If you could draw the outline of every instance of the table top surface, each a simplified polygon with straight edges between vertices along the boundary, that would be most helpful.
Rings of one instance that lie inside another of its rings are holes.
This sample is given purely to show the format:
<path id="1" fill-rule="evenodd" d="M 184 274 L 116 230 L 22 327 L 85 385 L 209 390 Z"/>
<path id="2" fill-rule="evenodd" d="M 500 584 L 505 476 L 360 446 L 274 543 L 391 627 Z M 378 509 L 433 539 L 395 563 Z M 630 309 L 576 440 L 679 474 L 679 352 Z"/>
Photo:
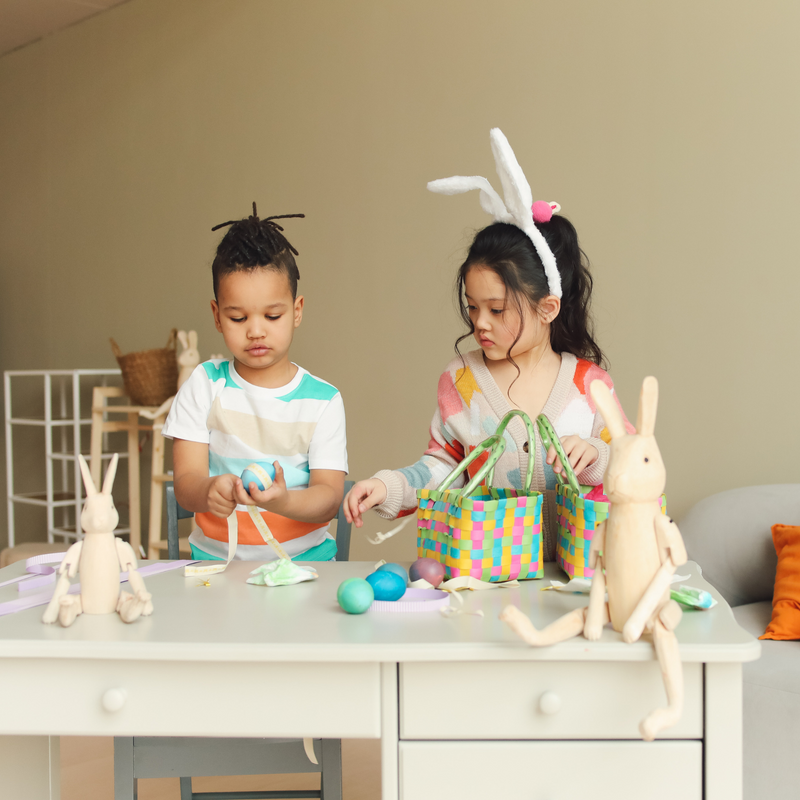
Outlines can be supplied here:
<path id="1" fill-rule="evenodd" d="M 540 590 L 554 580 L 567 581 L 556 564 L 545 564 L 545 579 L 521 582 L 518 587 L 462 592 L 464 612 L 483 611 L 483 616 L 465 613 L 447 618 L 438 612 L 345 614 L 337 604 L 336 591 L 343 579 L 365 576 L 375 568 L 372 562 L 315 562 L 320 579 L 284 587 L 255 586 L 245 582 L 256 562 L 232 562 L 225 573 L 211 576 L 207 587 L 199 577 L 184 577 L 182 568 L 144 578 L 153 598 L 154 614 L 127 626 L 116 614 L 96 616 L 81 615 L 70 628 L 40 623 L 44 606 L 0 617 L 0 658 L 34 657 L 145 660 L 383 662 L 426 661 L 614 660 L 651 661 L 655 656 L 650 636 L 632 644 L 623 644 L 621 635 L 607 625 L 599 642 L 589 642 L 581 636 L 551 647 L 533 648 L 521 641 L 497 617 L 508 603 L 518 607 L 542 628 L 563 614 L 588 604 L 588 596 Z M 683 584 L 706 589 L 720 602 L 707 611 L 686 610 L 676 631 L 682 659 L 688 662 L 744 662 L 759 658 L 760 643 L 736 623 L 728 604 L 702 577 L 698 566 L 691 561 L 677 572 L 692 577 Z M 24 573 L 24 561 L 0 570 L 0 582 Z M 14 584 L 0 588 L 0 603 L 23 596 Z"/>

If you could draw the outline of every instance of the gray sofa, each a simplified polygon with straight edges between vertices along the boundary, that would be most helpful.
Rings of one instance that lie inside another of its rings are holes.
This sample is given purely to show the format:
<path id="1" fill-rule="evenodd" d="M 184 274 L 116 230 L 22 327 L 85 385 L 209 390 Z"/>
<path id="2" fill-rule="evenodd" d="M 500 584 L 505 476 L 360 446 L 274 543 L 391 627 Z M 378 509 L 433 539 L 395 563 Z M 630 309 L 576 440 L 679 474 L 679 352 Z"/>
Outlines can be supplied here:
<path id="1" fill-rule="evenodd" d="M 800 483 L 741 488 L 716 494 L 697 503 L 678 523 L 690 558 L 701 566 L 705 578 L 717 588 L 731 606 L 739 624 L 755 636 L 763 634 L 771 618 L 771 605 L 777 559 L 771 537 L 771 526 L 776 523 L 800 526 Z M 800 795 L 800 780 L 797 767 L 800 750 L 800 641 L 781 641 L 763 640 L 761 659 L 743 665 L 744 773 L 744 800 L 796 800 Z"/>

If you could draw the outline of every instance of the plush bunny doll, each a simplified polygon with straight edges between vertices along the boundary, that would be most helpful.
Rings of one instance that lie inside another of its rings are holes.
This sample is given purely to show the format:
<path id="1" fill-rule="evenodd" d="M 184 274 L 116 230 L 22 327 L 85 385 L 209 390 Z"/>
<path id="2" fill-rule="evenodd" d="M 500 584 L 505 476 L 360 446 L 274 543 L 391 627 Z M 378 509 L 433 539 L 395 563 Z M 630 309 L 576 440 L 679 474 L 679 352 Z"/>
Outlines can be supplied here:
<path id="1" fill-rule="evenodd" d="M 549 645 L 581 634 L 589 640 L 598 640 L 607 621 L 629 643 L 637 641 L 644 632 L 651 634 L 664 679 L 669 706 L 652 712 L 639 724 L 643 739 L 650 741 L 663 729 L 674 725 L 680 718 L 683 702 L 683 675 L 677 640 L 673 632 L 683 613 L 669 594 L 671 579 L 676 569 L 688 559 L 677 525 L 661 513 L 659 500 L 666 482 L 665 468 L 654 435 L 659 385 L 654 377 L 644 379 L 641 392 L 636 434 L 627 434 L 622 416 L 610 389 L 600 381 L 592 381 L 590 393 L 605 421 L 611 436 L 609 462 L 604 481 L 605 491 L 611 503 L 608 519 L 596 529 L 590 551 L 589 564 L 594 570 L 588 607 L 571 612 L 540 631 L 516 607 L 508 606 L 500 616 L 523 640 L 534 646 Z"/>
<path id="2" fill-rule="evenodd" d="M 68 628 L 80 614 L 108 614 L 116 611 L 125 622 L 133 622 L 141 616 L 151 614 L 154 608 L 142 578 L 136 570 L 137 563 L 131 546 L 113 534 L 119 519 L 111 494 L 118 461 L 118 454 L 114 454 L 106 474 L 102 490 L 98 493 L 85 459 L 79 454 L 79 461 L 87 496 L 81 515 L 81 524 L 85 534 L 84 539 L 73 544 L 66 553 L 58 571 L 60 576 L 53 595 L 41 620 L 48 625 L 57 621 L 63 626 Z M 70 579 L 80 572 L 81 594 L 69 595 Z M 120 591 L 120 571 L 127 571 L 129 583 L 135 594 Z"/>

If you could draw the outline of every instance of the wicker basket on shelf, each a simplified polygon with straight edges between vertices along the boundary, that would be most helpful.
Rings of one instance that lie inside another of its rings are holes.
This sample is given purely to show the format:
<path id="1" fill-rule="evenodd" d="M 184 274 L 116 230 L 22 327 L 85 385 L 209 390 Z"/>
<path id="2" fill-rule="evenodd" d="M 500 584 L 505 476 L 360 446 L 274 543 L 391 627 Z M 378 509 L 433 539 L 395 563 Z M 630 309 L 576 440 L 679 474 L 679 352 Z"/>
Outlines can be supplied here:
<path id="1" fill-rule="evenodd" d="M 138 352 L 123 355 L 114 338 L 109 339 L 121 370 L 126 393 L 134 405 L 149 406 L 158 406 L 177 392 L 178 370 L 176 351 L 177 329 L 172 329 L 166 347 Z"/>

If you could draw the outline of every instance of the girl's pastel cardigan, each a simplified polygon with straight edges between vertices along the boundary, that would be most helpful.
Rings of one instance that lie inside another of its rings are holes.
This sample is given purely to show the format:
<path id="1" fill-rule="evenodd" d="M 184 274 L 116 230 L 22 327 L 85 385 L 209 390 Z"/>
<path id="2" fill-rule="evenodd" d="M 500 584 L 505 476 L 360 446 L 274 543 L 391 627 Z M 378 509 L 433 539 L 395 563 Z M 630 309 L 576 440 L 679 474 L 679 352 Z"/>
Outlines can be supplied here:
<path id="1" fill-rule="evenodd" d="M 375 476 L 387 486 L 387 499 L 375 508 L 381 516 L 391 519 L 414 512 L 417 507 L 416 490 L 423 488 L 436 488 L 467 454 L 494 432 L 500 421 L 512 409 L 485 365 L 482 352 L 476 349 L 452 360 L 440 377 L 438 388 L 438 407 L 431 424 L 429 446 L 422 458 L 412 466 L 397 470 L 380 470 Z M 613 383 L 606 372 L 594 364 L 563 352 L 558 377 L 542 412 L 549 418 L 559 437 L 575 434 L 590 442 L 598 451 L 599 457 L 577 477 L 582 484 L 596 485 L 601 483 L 608 461 L 608 437 L 604 422 L 589 394 L 588 387 L 593 380 L 602 380 L 613 390 Z M 514 418 L 504 433 L 508 446 L 495 467 L 493 486 L 520 489 L 528 461 L 526 427 L 520 418 Z M 545 464 L 545 455 L 537 429 L 533 489 L 547 492 L 543 509 L 544 550 L 545 560 L 554 560 L 556 543 L 555 476 L 550 465 Z M 474 474 L 483 462 L 482 456 L 470 465 L 470 474 Z M 464 486 L 464 479 L 460 475 L 451 488 Z M 626 421 L 630 433 L 634 428 Z"/>

